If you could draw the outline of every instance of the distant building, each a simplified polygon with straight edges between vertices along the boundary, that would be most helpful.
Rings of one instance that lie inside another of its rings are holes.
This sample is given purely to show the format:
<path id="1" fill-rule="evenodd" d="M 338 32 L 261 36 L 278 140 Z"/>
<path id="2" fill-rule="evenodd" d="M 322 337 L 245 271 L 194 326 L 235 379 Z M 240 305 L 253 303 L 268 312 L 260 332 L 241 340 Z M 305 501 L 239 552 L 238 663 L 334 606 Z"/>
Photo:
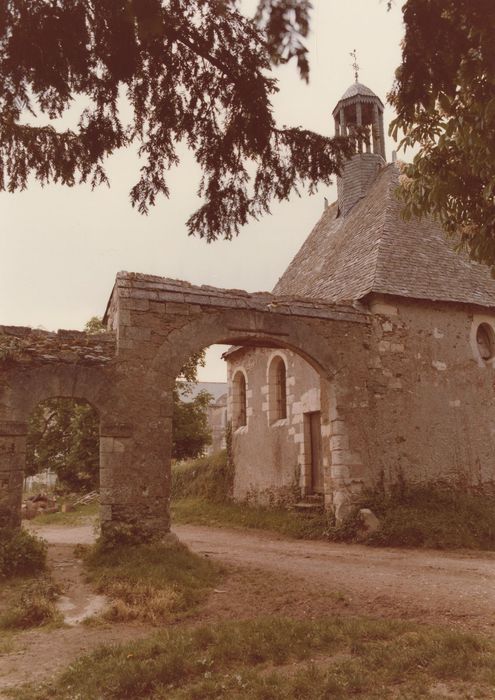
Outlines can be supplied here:
<path id="1" fill-rule="evenodd" d="M 205 453 L 208 455 L 213 454 L 225 448 L 225 433 L 227 425 L 227 382 L 197 382 L 192 388 L 190 393 L 182 397 L 182 400 L 186 402 L 192 401 L 200 392 L 205 391 L 211 395 L 213 399 L 208 408 L 208 424 L 211 430 L 212 438 L 211 444 L 207 446 Z"/>

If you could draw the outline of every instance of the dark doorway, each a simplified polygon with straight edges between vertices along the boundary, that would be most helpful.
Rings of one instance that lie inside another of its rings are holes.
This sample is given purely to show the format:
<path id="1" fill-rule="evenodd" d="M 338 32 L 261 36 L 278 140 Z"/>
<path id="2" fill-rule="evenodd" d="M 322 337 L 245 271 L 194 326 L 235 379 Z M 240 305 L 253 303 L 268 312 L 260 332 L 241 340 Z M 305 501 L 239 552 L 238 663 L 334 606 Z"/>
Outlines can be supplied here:
<path id="1" fill-rule="evenodd" d="M 306 423 L 305 430 L 305 434 L 307 438 L 308 471 L 309 493 L 324 493 L 324 488 L 322 466 L 321 418 L 321 414 L 319 411 L 304 414 Z"/>

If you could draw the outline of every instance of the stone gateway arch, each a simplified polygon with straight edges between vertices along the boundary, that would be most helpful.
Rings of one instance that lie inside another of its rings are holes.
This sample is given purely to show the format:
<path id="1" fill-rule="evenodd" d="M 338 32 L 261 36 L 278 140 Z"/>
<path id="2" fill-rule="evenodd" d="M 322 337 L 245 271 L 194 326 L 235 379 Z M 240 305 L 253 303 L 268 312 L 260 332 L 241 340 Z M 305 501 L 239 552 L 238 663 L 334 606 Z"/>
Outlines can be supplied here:
<path id="1" fill-rule="evenodd" d="M 126 272 L 118 274 L 105 316 L 108 332 L 94 335 L 75 331 L 49 332 L 20 327 L 0 327 L 0 525 L 19 526 L 27 424 L 33 410 L 39 402 L 56 396 L 86 400 L 97 410 L 100 418 L 100 476 L 102 524 L 137 521 L 159 534 L 170 529 L 169 498 L 171 441 L 172 391 L 177 374 L 191 354 L 216 342 L 288 349 L 300 354 L 330 383 L 332 394 L 331 423 L 328 438 L 332 445 L 333 463 L 325 476 L 327 505 L 342 514 L 363 482 L 364 470 L 360 447 L 366 400 L 371 321 L 368 315 L 350 305 L 328 303 L 305 299 L 194 286 L 185 282 Z"/>
<path id="2" fill-rule="evenodd" d="M 318 474 L 318 493 L 339 522 L 348 513 L 363 487 L 400 480 L 410 483 L 454 480 L 466 487 L 495 483 L 495 282 L 487 268 L 456 252 L 437 222 L 427 218 L 404 220 L 396 193 L 402 176 L 398 163 L 386 163 L 382 101 L 368 87 L 356 82 L 345 92 L 333 111 L 336 135 L 364 134 L 356 138 L 356 150 L 337 179 L 337 201 L 328 207 L 276 285 L 273 294 L 220 289 L 140 274 L 119 273 L 104 317 L 108 332 L 98 335 L 66 331 L 52 333 L 26 328 L 0 327 L 0 525 L 19 525 L 27 423 L 35 406 L 44 399 L 61 396 L 87 400 L 100 416 L 101 524 L 140 522 L 159 534 L 170 530 L 169 513 L 172 395 L 175 379 L 190 354 L 216 343 L 232 344 L 229 369 L 235 368 L 243 400 L 244 425 L 234 432 L 236 470 L 246 475 L 253 453 L 262 466 L 289 453 L 267 448 L 271 417 L 269 365 L 275 355 L 286 385 L 280 388 L 284 397 L 283 426 L 277 426 L 277 445 L 291 437 L 292 456 L 305 436 L 295 424 L 303 415 L 287 415 L 289 379 L 296 383 L 296 372 L 287 377 L 284 356 L 299 356 L 312 366 L 325 409 L 307 405 L 305 415 L 320 412 L 322 469 Z M 264 440 L 250 452 L 247 444 L 263 421 L 249 420 L 248 411 L 266 410 Z M 238 363 L 251 362 L 250 378 Z M 248 408 L 247 397 L 255 388 L 257 395 Z M 300 450 L 298 466 L 306 465 L 304 450 Z M 304 477 L 298 485 L 304 491 Z"/>

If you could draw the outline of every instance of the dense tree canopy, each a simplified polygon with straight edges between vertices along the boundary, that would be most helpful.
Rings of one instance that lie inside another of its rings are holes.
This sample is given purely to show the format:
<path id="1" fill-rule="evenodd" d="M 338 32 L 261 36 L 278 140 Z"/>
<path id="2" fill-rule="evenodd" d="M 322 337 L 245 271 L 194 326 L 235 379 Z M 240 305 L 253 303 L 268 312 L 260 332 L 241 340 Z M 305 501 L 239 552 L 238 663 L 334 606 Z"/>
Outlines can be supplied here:
<path id="1" fill-rule="evenodd" d="M 419 146 L 419 151 L 412 163 L 406 166 L 402 196 L 405 202 L 407 216 L 431 214 L 438 218 L 447 232 L 456 237 L 472 258 L 495 266 L 495 2 L 491 0 L 408 0 L 404 7 L 405 35 L 403 46 L 403 60 L 390 99 L 398 115 L 391 128 L 395 136 L 400 128 L 405 132 L 403 147 Z"/>
<path id="2" fill-rule="evenodd" d="M 320 182 L 328 183 L 351 150 L 347 139 L 332 139 L 298 128 L 277 128 L 269 99 L 277 89 L 275 80 L 269 75 L 270 60 L 280 64 L 296 57 L 301 75 L 307 79 L 308 67 L 303 39 L 308 30 L 310 0 L 261 0 L 255 22 L 241 14 L 236 0 L 71 0 L 4 0 L 0 4 L 0 189 L 14 190 L 26 187 L 30 175 L 43 183 L 57 182 L 69 185 L 88 181 L 94 186 L 106 181 L 104 158 L 121 147 L 137 143 L 143 163 L 138 180 L 131 192 L 131 202 L 144 214 L 160 194 L 168 196 L 167 171 L 178 162 L 177 145 L 185 141 L 203 170 L 198 192 L 205 202 L 188 220 L 189 231 L 210 240 L 220 237 L 231 238 L 248 219 L 268 211 L 272 199 L 282 200 L 303 185 L 311 190 Z M 25 120 L 25 114 L 59 117 L 71 106 L 76 95 L 84 99 L 77 130 L 63 132 Z M 124 123 L 122 105 L 130 107 L 131 119 Z"/>
<path id="3" fill-rule="evenodd" d="M 178 160 L 177 144 L 186 142 L 203 171 L 198 190 L 204 204 L 188 220 L 189 231 L 210 240 L 234 236 L 248 219 L 268 211 L 272 200 L 283 200 L 303 186 L 312 191 L 319 183 L 328 184 L 353 148 L 346 138 L 331 139 L 300 128 L 277 128 L 269 101 L 278 88 L 269 67 L 294 59 L 303 80 L 309 77 L 308 53 L 304 43 L 310 29 L 311 0 L 260 0 L 253 20 L 242 15 L 239 0 L 41 0 L 0 0 L 0 189 L 12 191 L 26 186 L 31 175 L 43 183 L 106 182 L 104 158 L 119 148 L 137 143 L 143 164 L 130 199 L 144 214 L 160 194 L 168 197 L 167 172 Z M 495 265 L 495 9 L 493 0 L 405 0 L 403 58 L 390 99 L 398 114 L 391 133 L 406 133 L 401 145 L 419 147 L 419 153 L 405 170 L 403 196 L 407 215 L 434 214 L 449 233 L 457 235 L 473 257 Z M 76 130 L 60 132 L 38 120 L 26 121 L 26 115 L 59 118 L 77 97 L 84 103 Z M 131 118 L 124 121 L 122 106 L 130 108 Z M 386 8 L 399 4 L 399 0 L 387 0 Z"/>

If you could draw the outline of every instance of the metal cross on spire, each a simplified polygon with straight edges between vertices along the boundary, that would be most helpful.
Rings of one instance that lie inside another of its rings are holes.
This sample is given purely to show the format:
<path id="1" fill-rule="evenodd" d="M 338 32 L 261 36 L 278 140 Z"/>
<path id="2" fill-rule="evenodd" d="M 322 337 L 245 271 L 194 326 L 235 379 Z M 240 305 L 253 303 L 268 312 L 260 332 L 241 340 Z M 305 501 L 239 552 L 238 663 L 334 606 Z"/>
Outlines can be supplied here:
<path id="1" fill-rule="evenodd" d="M 350 54 L 350 55 L 354 60 L 352 64 L 352 67 L 354 70 L 356 84 L 358 81 L 359 75 L 359 71 L 360 67 L 357 62 L 357 52 L 355 48 Z"/>

